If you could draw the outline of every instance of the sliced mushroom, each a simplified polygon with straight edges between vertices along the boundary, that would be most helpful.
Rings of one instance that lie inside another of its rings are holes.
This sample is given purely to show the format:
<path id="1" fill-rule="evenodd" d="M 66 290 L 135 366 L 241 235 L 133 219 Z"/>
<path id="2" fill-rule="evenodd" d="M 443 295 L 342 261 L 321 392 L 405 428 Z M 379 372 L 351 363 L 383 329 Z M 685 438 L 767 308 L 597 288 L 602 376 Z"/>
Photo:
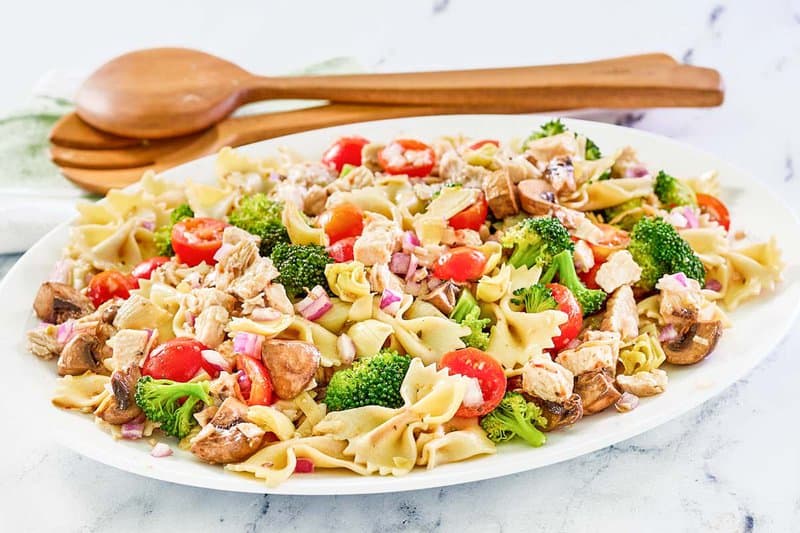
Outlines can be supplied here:
<path id="1" fill-rule="evenodd" d="M 99 317 L 101 321 L 107 324 L 113 324 L 114 320 L 119 309 L 121 305 L 120 299 L 112 299 L 102 304 L 98 309 Z"/>
<path id="2" fill-rule="evenodd" d="M 72 338 L 63 348 L 59 357 L 57 364 L 59 375 L 80 375 L 87 371 L 97 372 L 101 369 L 102 353 L 103 345 L 95 335 L 88 333 L 79 333 Z"/>
<path id="3" fill-rule="evenodd" d="M 720 321 L 710 322 L 693 322 L 674 340 L 662 344 L 668 363 L 680 365 L 688 365 L 697 363 L 706 357 L 713 351 L 722 332 L 722 326 Z"/>
<path id="4" fill-rule="evenodd" d="M 449 316 L 455 306 L 460 289 L 456 284 L 451 281 L 445 281 L 430 292 L 420 298 L 429 302 L 441 312 Z"/>
<path id="5" fill-rule="evenodd" d="M 549 182 L 543 179 L 530 179 L 521 181 L 518 185 L 519 199 L 522 210 L 530 214 L 537 215 L 545 215 L 550 214 L 555 206 L 555 190 Z"/>
<path id="6" fill-rule="evenodd" d="M 615 388 L 612 377 L 603 369 L 584 373 L 578 376 L 575 383 L 575 392 L 581 397 L 584 413 L 588 415 L 600 412 L 612 405 L 621 397 L 621 393 Z"/>
<path id="7" fill-rule="evenodd" d="M 224 401 L 211 419 L 191 441 L 190 446 L 191 451 L 201 459 L 210 463 L 229 463 L 242 461 L 257 451 L 262 445 L 265 432 L 258 426 L 248 421 L 246 417 L 247 405 L 230 396 Z"/>
<path id="8" fill-rule="evenodd" d="M 582 418 L 584 413 L 581 397 L 577 394 L 573 394 L 562 403 L 548 401 L 525 393 L 526 397 L 540 408 L 543 416 L 547 419 L 547 424 L 544 430 L 548 432 L 564 427 L 570 426 Z"/>
<path id="9" fill-rule="evenodd" d="M 40 287 L 33 304 L 34 309 L 39 319 L 47 323 L 59 324 L 69 319 L 76 319 L 92 312 L 94 308 L 91 301 L 72 286 L 57 282 L 44 282 Z"/>
<path id="10" fill-rule="evenodd" d="M 273 339 L 264 342 L 262 350 L 262 359 L 270 374 L 275 394 L 281 399 L 292 399 L 306 389 L 311 382 L 319 366 L 321 355 L 318 349 L 312 344 L 303 341 L 291 340 L 282 340 Z"/>
<path id="11" fill-rule="evenodd" d="M 116 371 L 112 374 L 110 382 L 113 395 L 107 403 L 102 404 L 94 414 L 109 423 L 118 425 L 128 423 L 143 413 L 135 401 L 135 394 L 136 384 L 140 377 L 141 373 L 138 366 L 132 365 L 125 369 Z"/>
<path id="12" fill-rule="evenodd" d="M 484 181 L 483 185 L 483 189 L 487 203 L 493 214 L 496 218 L 500 219 L 515 215 L 519 212 L 519 207 L 516 188 L 509 174 L 506 170 L 497 170 L 488 175 Z"/>

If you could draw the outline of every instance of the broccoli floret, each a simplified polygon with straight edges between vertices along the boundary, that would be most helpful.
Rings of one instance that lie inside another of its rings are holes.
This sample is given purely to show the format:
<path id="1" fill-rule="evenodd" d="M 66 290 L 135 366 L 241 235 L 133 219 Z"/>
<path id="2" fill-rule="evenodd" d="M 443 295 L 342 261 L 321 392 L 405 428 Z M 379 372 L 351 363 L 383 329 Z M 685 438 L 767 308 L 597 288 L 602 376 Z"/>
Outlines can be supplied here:
<path id="1" fill-rule="evenodd" d="M 533 403 L 527 401 L 522 394 L 515 392 L 507 392 L 497 407 L 487 415 L 482 418 L 480 422 L 481 427 L 486 431 L 488 438 L 494 442 L 502 442 L 510 440 L 517 436 L 523 439 L 532 446 L 539 447 L 546 443 L 546 435 L 538 428 L 546 427 L 547 421 L 542 415 L 540 408 Z"/>
<path id="2" fill-rule="evenodd" d="M 450 315 L 450 318 L 462 325 L 469 327 L 471 331 L 469 335 L 461 338 L 468 347 L 472 347 L 484 350 L 488 347 L 489 341 L 489 334 L 484 331 L 490 322 L 489 318 L 480 318 L 481 311 L 477 301 L 468 289 L 464 289 Z"/>
<path id="3" fill-rule="evenodd" d="M 623 203 L 606 209 L 602 211 L 603 218 L 608 223 L 627 212 L 638 208 L 643 205 L 643 198 L 639 197 L 630 199 Z M 637 213 L 630 213 L 623 216 L 618 220 L 614 221 L 613 224 L 629 232 L 633 227 L 643 216 L 643 212 Z"/>
<path id="4" fill-rule="evenodd" d="M 186 436 L 196 422 L 193 416 L 199 401 L 209 406 L 212 402 L 209 392 L 210 385 L 208 381 L 182 383 L 164 379 L 154 379 L 148 375 L 139 379 L 136 386 L 135 397 L 136 404 L 144 411 L 146 417 L 152 421 L 161 423 L 160 428 L 166 433 L 180 439 Z"/>
<path id="5" fill-rule="evenodd" d="M 508 261 L 511 266 L 518 267 L 523 266 L 532 267 L 536 265 L 543 266 L 549 265 L 554 256 L 564 250 L 572 251 L 574 246 L 567 230 L 561 222 L 555 217 L 539 217 L 535 218 L 527 218 L 508 229 L 504 234 L 501 242 L 504 247 L 514 249 Z"/>
<path id="6" fill-rule="evenodd" d="M 272 249 L 270 257 L 280 274 L 277 279 L 284 287 L 290 297 L 297 298 L 305 295 L 310 288 L 320 285 L 331 293 L 325 274 L 325 266 L 334 262 L 323 246 L 310 244 L 304 245 L 297 245 L 280 242 Z"/>
<path id="7" fill-rule="evenodd" d="M 522 146 L 524 151 L 528 146 L 531 141 L 564 133 L 567 129 L 560 119 L 556 119 L 548 122 L 540 126 L 539 130 L 532 133 L 524 142 Z M 584 156 L 586 160 L 594 160 L 602 158 L 602 154 L 598 146 L 591 139 L 586 138 L 585 152 Z M 609 175 L 606 179 L 610 179 L 610 172 Z"/>
<path id="8" fill-rule="evenodd" d="M 578 277 L 574 264 L 572 254 L 568 251 L 564 251 L 555 256 L 550 267 L 543 275 L 539 282 L 545 284 L 552 281 L 556 274 L 558 275 L 559 283 L 565 286 L 571 291 L 582 308 L 584 316 L 592 314 L 598 311 L 602 306 L 607 296 L 605 292 L 599 289 L 595 290 L 586 288 Z"/>
<path id="9" fill-rule="evenodd" d="M 702 263 L 690 246 L 678 233 L 674 227 L 662 219 L 645 217 L 640 220 L 634 227 L 631 233 L 631 240 L 627 250 L 632 254 L 634 260 L 642 269 L 642 274 L 637 286 L 647 290 L 652 290 L 657 282 L 662 276 L 683 272 L 687 277 L 697 280 L 702 286 L 705 282 L 705 270 Z"/>
<path id="10" fill-rule="evenodd" d="M 537 283 L 526 288 L 524 287 L 514 290 L 513 294 L 516 298 L 511 298 L 511 302 L 522 307 L 528 313 L 536 313 L 548 310 L 556 309 L 558 305 L 550 289 L 543 284 Z"/>
<path id="11" fill-rule="evenodd" d="M 194 212 L 188 204 L 182 204 L 174 208 L 170 215 L 170 223 L 156 229 L 153 236 L 158 255 L 165 256 L 171 256 L 176 255 L 171 244 L 171 237 L 172 227 L 178 222 L 185 219 L 194 217 Z"/>
<path id="12" fill-rule="evenodd" d="M 338 411 L 372 405 L 394 408 L 401 407 L 404 403 L 399 390 L 410 365 L 411 358 L 391 349 L 383 349 L 376 355 L 356 361 L 351 368 L 337 371 L 332 377 L 326 390 L 325 402 L 329 411 Z"/>
<path id="13" fill-rule="evenodd" d="M 695 193 L 690 187 L 671 175 L 667 174 L 662 170 L 657 174 L 654 186 L 654 191 L 660 202 L 666 207 L 671 208 L 685 205 L 696 206 L 697 202 Z"/>
<path id="14" fill-rule="evenodd" d="M 602 154 L 598 146 L 590 139 L 586 137 L 585 156 L 585 160 L 596 160 L 601 158 Z M 605 179 L 610 179 L 610 171 L 609 173 L 609 177 Z"/>
<path id="15" fill-rule="evenodd" d="M 229 223 L 261 238 L 260 250 L 261 256 L 268 256 L 277 243 L 290 243 L 288 232 L 281 220 L 283 203 L 268 199 L 266 195 L 261 192 L 241 199 L 238 206 L 229 214 Z"/>

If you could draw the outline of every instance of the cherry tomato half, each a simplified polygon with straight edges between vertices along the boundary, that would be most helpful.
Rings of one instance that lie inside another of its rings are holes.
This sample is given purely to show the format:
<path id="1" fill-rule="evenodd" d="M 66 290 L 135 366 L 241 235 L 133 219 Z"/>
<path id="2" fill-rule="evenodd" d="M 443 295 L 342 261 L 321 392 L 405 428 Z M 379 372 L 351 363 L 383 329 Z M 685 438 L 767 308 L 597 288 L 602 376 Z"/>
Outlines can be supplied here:
<path id="1" fill-rule="evenodd" d="M 333 258 L 335 262 L 339 263 L 351 261 L 354 259 L 354 253 L 353 248 L 357 237 L 350 237 L 339 240 L 327 248 L 328 254 Z"/>
<path id="2" fill-rule="evenodd" d="M 479 279 L 482 275 L 487 262 L 487 259 L 483 253 L 476 249 L 469 247 L 457 247 L 442 255 L 437 259 L 433 266 L 433 273 L 437 278 L 445 280 L 448 279 L 460 282 Z"/>
<path id="3" fill-rule="evenodd" d="M 585 286 L 586 288 L 595 290 L 600 288 L 596 280 L 597 271 L 598 271 L 601 265 L 605 262 L 605 258 L 599 258 L 595 257 L 595 262 L 592 268 L 586 272 L 577 273 L 579 277 Z"/>
<path id="4" fill-rule="evenodd" d="M 138 289 L 138 280 L 132 276 L 123 274 L 114 270 L 109 270 L 97 274 L 93 276 L 89 283 L 87 291 L 87 295 L 96 307 L 109 300 L 116 297 L 126 299 L 130 296 L 129 290 Z"/>
<path id="5" fill-rule="evenodd" d="M 150 279 L 153 273 L 157 268 L 165 263 L 170 261 L 170 257 L 156 256 L 144 261 L 138 265 L 132 270 L 131 275 L 136 278 L 141 279 Z"/>
<path id="6" fill-rule="evenodd" d="M 466 348 L 447 353 L 442 356 L 439 364 L 440 368 L 448 368 L 452 374 L 458 374 L 478 379 L 483 396 L 483 403 L 479 406 L 461 406 L 455 416 L 468 417 L 482 416 L 493 410 L 501 401 L 506 391 L 506 378 L 502 367 L 499 362 L 487 353 L 475 348 Z"/>
<path id="7" fill-rule="evenodd" d="M 558 305 L 558 309 L 567 315 L 567 321 L 560 326 L 560 335 L 552 339 L 554 346 L 553 350 L 558 351 L 564 348 L 574 339 L 578 336 L 582 327 L 583 319 L 583 315 L 581 307 L 576 298 L 568 288 L 560 284 L 554 283 L 545 285 L 550 290 Z"/>
<path id="8" fill-rule="evenodd" d="M 353 204 L 341 204 L 327 210 L 320 215 L 318 223 L 328 236 L 331 244 L 348 237 L 356 237 L 361 235 L 364 226 L 363 221 L 363 211 L 357 206 Z"/>
<path id="9" fill-rule="evenodd" d="M 172 245 L 180 262 L 184 263 L 190 266 L 195 266 L 203 262 L 212 265 L 217 262 L 212 258 L 222 244 L 222 233 L 227 226 L 225 222 L 211 218 L 189 218 L 176 223 L 173 227 L 171 235 Z"/>
<path id="10" fill-rule="evenodd" d="M 484 195 L 481 191 L 478 202 L 458 213 L 449 219 L 449 225 L 455 229 L 469 229 L 478 231 L 486 220 L 488 213 L 488 204 Z"/>
<path id="11" fill-rule="evenodd" d="M 236 368 L 241 371 L 239 380 L 240 390 L 244 399 L 248 405 L 270 405 L 273 401 L 273 388 L 268 370 L 262 362 L 244 355 L 236 355 Z"/>
<path id="12" fill-rule="evenodd" d="M 390 174 L 404 174 L 410 177 L 421 177 L 428 176 L 434 167 L 436 160 L 435 153 L 431 147 L 419 141 L 410 139 L 398 139 L 390 143 L 381 150 L 378 155 L 379 164 L 384 171 Z"/>
<path id="13" fill-rule="evenodd" d="M 220 369 L 207 361 L 202 355 L 202 351 L 208 349 L 204 344 L 190 337 L 177 337 L 155 347 L 147 357 L 142 367 L 142 374 L 158 379 L 168 379 L 179 382 L 188 382 L 198 374 L 201 370 L 205 370 L 211 378 L 219 377 Z"/>
<path id="14" fill-rule="evenodd" d="M 485 139 L 476 142 L 469 146 L 469 150 L 477 150 L 484 146 L 484 145 L 491 144 L 499 148 L 499 141 L 492 139 Z"/>
<path id="15" fill-rule="evenodd" d="M 598 243 L 587 242 L 591 248 L 596 259 L 601 258 L 604 260 L 613 252 L 627 248 L 630 241 L 629 233 L 614 226 L 607 224 L 596 224 L 603 232 L 603 236 Z"/>
<path id="16" fill-rule="evenodd" d="M 710 218 L 725 228 L 727 232 L 730 228 L 730 214 L 725 204 L 720 200 L 714 196 L 697 192 L 696 196 L 701 212 L 708 214 Z"/>
<path id="17" fill-rule="evenodd" d="M 358 136 L 341 137 L 326 150 L 322 157 L 322 163 L 335 169 L 340 173 L 345 164 L 349 164 L 355 166 L 360 166 L 362 162 L 362 150 L 365 145 L 369 143 L 368 139 Z"/>

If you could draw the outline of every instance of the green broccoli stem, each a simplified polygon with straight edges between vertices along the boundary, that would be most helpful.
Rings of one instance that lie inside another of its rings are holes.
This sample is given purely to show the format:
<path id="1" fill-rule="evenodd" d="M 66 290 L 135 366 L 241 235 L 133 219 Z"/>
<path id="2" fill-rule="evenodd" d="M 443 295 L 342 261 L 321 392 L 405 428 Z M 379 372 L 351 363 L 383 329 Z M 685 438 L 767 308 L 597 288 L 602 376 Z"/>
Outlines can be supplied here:
<path id="1" fill-rule="evenodd" d="M 508 264 L 516 268 L 518 268 L 522 266 L 531 267 L 536 264 L 537 259 L 540 253 L 541 248 L 539 245 L 527 244 L 518 244 L 515 248 L 508 260 Z"/>
<path id="2" fill-rule="evenodd" d="M 474 309 L 478 307 L 478 302 L 468 289 L 463 289 L 455 307 L 454 307 L 449 317 L 459 323 L 464 320 L 469 313 Z"/>
<path id="3" fill-rule="evenodd" d="M 534 423 L 526 419 L 518 409 L 513 409 L 510 416 L 504 414 L 498 415 L 514 432 L 519 437 L 523 439 L 532 446 L 538 447 L 543 445 L 547 441 L 547 437 L 532 424 Z"/>

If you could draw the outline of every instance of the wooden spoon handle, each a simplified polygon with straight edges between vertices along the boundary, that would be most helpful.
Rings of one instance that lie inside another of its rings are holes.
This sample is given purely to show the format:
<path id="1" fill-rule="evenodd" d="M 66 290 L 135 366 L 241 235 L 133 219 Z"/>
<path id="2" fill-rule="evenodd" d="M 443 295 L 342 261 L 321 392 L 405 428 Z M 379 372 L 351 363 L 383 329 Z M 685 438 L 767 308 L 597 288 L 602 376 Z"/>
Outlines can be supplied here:
<path id="1" fill-rule="evenodd" d="M 236 146 L 293 133 L 331 126 L 365 121 L 427 115 L 469 113 L 506 113 L 517 112 L 515 108 L 481 106 L 477 107 L 389 106 L 346 104 L 331 104 L 322 106 L 293 111 L 238 117 L 220 122 L 216 127 L 218 132 L 217 139 L 213 146 L 213 152 L 225 146 Z"/>
<path id="2" fill-rule="evenodd" d="M 632 107 L 709 106 L 719 105 L 723 97 L 720 75 L 716 70 L 673 63 L 662 56 L 643 61 L 638 57 L 563 65 L 413 73 L 286 77 L 282 78 L 250 77 L 240 96 L 243 102 L 272 98 L 318 98 L 338 102 L 380 104 L 442 106 L 471 106 L 476 105 L 505 106 L 512 105 L 532 110 L 570 109 L 589 107 L 615 108 Z"/>

